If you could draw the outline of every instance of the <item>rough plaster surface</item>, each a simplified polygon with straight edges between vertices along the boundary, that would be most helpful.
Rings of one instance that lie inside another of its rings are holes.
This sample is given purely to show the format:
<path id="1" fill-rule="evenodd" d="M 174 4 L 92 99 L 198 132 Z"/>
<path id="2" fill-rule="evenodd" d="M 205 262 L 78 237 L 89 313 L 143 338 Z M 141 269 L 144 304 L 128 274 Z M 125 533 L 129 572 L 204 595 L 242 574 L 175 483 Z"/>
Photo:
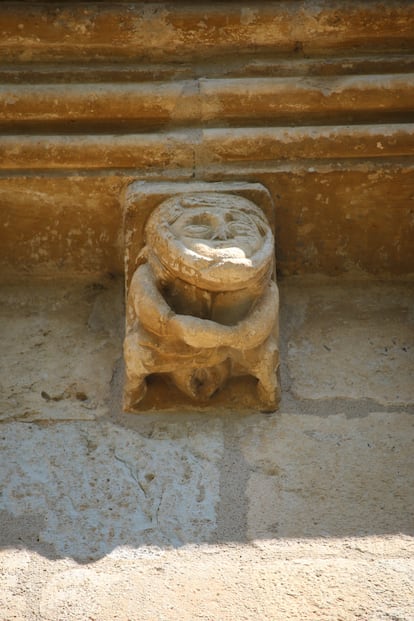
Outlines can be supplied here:
<path id="1" fill-rule="evenodd" d="M 367 297 L 367 283 L 353 283 L 344 288 L 331 286 L 319 287 L 306 286 L 301 292 L 296 306 L 294 299 L 290 300 L 295 316 L 302 315 L 288 344 L 288 365 L 292 380 L 292 390 L 298 397 L 310 399 L 336 398 L 340 397 L 357 399 L 370 398 L 384 405 L 414 403 L 414 325 L 413 286 L 409 284 L 394 287 L 370 286 Z"/>
<path id="2" fill-rule="evenodd" d="M 122 318 L 123 313 L 119 287 L 112 283 L 86 282 L 83 286 L 43 284 L 34 286 L 3 286 L 0 290 L 1 322 L 0 341 L 1 352 L 0 381 L 0 420 L 15 418 L 27 420 L 84 419 L 94 419 L 108 410 L 106 404 L 115 361 L 120 357 L 119 340 L 123 329 Z"/>
<path id="3" fill-rule="evenodd" d="M 398 401 L 374 394 L 377 349 L 368 347 L 360 336 L 362 323 L 367 337 L 386 348 L 391 333 L 407 342 L 413 298 L 407 285 L 329 283 L 285 281 L 281 283 L 282 373 L 283 401 L 278 414 L 163 414 L 125 415 L 119 411 L 122 371 L 118 362 L 122 341 L 118 325 L 122 293 L 118 285 L 105 283 L 106 290 L 86 283 L 30 285 L 3 289 L 1 310 L 2 342 L 2 408 L 1 441 L 0 620 L 168 621 L 201 619 L 206 621 L 311 619 L 330 620 L 412 621 L 414 617 L 414 415 L 408 381 Z M 337 369 L 353 378 L 354 392 L 344 395 L 342 379 L 320 398 L 321 388 L 333 375 L 332 364 L 307 357 L 306 334 L 316 348 L 318 334 L 325 345 L 327 333 L 337 345 Z M 63 390 L 74 376 L 96 408 L 88 411 L 94 420 L 83 420 L 82 401 L 73 396 L 50 402 L 38 396 L 39 387 L 54 395 Z M 407 374 L 413 355 L 403 351 L 388 361 L 389 376 Z M 356 358 L 349 359 L 349 344 L 342 330 L 342 320 L 350 324 Z M 305 365 L 298 354 L 301 346 L 311 382 L 304 397 Z M 34 336 L 53 325 L 42 346 L 36 346 Z M 359 378 L 354 367 L 372 370 Z M 48 372 L 48 388 L 41 382 L 44 369 Z M 24 415 L 30 409 L 39 414 Z"/>

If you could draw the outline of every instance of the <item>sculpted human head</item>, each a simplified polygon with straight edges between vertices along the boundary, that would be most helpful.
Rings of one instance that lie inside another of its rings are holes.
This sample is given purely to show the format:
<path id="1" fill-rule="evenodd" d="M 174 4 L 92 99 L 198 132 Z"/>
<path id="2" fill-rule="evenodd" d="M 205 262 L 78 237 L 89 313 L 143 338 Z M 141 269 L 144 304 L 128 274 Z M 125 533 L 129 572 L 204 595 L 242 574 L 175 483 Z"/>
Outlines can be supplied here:
<path id="1" fill-rule="evenodd" d="M 146 227 L 147 257 L 157 272 L 161 270 L 173 277 L 188 281 L 208 290 L 234 290 L 249 286 L 249 284 L 268 276 L 273 268 L 274 254 L 273 236 L 268 223 L 262 211 L 251 201 L 236 195 L 213 193 L 196 193 L 176 196 L 165 201 L 153 212 Z"/>

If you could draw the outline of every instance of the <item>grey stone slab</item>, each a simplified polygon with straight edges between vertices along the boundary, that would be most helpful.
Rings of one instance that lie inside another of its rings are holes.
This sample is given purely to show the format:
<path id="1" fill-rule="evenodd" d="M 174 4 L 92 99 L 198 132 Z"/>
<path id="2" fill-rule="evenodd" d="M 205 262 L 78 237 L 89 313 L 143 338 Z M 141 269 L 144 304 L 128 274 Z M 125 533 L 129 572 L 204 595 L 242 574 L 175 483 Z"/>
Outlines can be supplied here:
<path id="1" fill-rule="evenodd" d="M 325 418 L 306 415 L 280 414 L 261 422 L 244 431 L 241 445 L 243 454 L 251 470 L 246 492 L 248 500 L 248 535 L 249 539 L 284 538 L 369 537 L 399 533 L 414 536 L 414 416 L 409 414 L 380 412 L 359 418 L 350 418 L 343 414 Z"/>
<path id="2" fill-rule="evenodd" d="M 3 426 L 1 435 L 2 527 L 2 546 L 30 546 L 51 558 L 71 557 L 83 562 L 110 554 L 115 549 L 131 556 L 138 548 L 179 545 L 210 539 L 216 528 L 216 508 L 219 492 L 219 476 L 218 465 L 222 449 L 222 436 L 219 420 L 204 424 L 166 424 L 153 432 L 150 437 L 109 423 L 72 423 L 45 427 L 31 424 L 11 423 Z"/>
<path id="3" fill-rule="evenodd" d="M 298 282 L 294 288 L 290 284 L 281 293 L 281 300 L 286 293 L 285 316 L 289 334 L 282 328 L 281 333 L 287 342 L 286 360 L 293 394 L 301 399 L 330 399 L 334 398 L 371 399 L 383 405 L 402 405 L 414 403 L 414 287 L 408 283 L 395 284 L 379 283 L 313 283 L 308 281 L 303 287 Z"/>

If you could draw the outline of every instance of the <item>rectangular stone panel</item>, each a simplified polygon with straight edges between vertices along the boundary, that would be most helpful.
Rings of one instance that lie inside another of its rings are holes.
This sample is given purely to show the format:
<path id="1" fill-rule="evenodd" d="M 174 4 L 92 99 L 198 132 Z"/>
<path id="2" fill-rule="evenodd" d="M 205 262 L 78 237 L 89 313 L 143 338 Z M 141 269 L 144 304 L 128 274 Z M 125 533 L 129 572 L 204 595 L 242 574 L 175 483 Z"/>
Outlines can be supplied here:
<path id="1" fill-rule="evenodd" d="M 27 173 L 20 176 L 6 175 L 0 179 L 0 279 L 7 280 L 34 274 L 38 276 L 77 275 L 99 273 L 122 273 L 123 267 L 122 261 L 121 216 L 119 197 L 125 182 L 122 177 L 89 177 L 84 175 L 68 174 L 58 176 L 52 172 L 48 175 L 33 176 Z"/>
<path id="2" fill-rule="evenodd" d="M 379 277 L 402 277 L 412 274 L 414 265 L 413 222 L 414 169 L 409 157 L 394 160 L 379 158 L 374 161 L 348 160 L 301 161 L 289 163 L 243 161 L 247 149 L 258 149 L 253 142 L 241 144 L 240 153 L 236 149 L 237 141 L 227 140 L 222 143 L 225 157 L 241 161 L 226 161 L 219 150 L 213 134 L 207 134 L 211 163 L 204 168 L 199 164 L 197 175 L 213 181 L 220 179 L 233 183 L 242 177 L 254 179 L 267 187 L 274 201 L 277 226 L 275 231 L 278 274 L 283 275 L 314 273 L 329 275 L 375 275 Z M 18 175 L 4 171 L 0 179 L 0 279 L 33 274 L 47 276 L 82 273 L 122 273 L 124 269 L 122 207 L 123 194 L 136 176 L 132 170 L 78 173 L 51 170 L 32 174 L 25 171 Z M 192 178 L 192 168 L 168 173 L 171 177 L 186 183 Z M 141 178 L 162 179 L 162 171 L 143 172 Z M 271 130 L 268 138 L 258 135 L 259 144 L 271 144 L 273 135 Z M 377 141 L 388 150 L 390 137 Z M 106 156 L 98 150 L 94 156 L 102 160 Z M 134 235 L 142 236 L 139 226 Z M 125 154 L 132 162 L 134 156 Z M 276 141 L 271 149 L 278 149 Z"/>
<path id="3" fill-rule="evenodd" d="M 4 170 L 56 170 L 73 169 L 109 171 L 113 169 L 141 170 L 148 176 L 161 172 L 172 177 L 178 172 L 193 171 L 194 166 L 200 171 L 222 170 L 223 166 L 248 165 L 256 166 L 271 163 L 275 167 L 285 161 L 351 159 L 380 160 L 410 156 L 414 151 L 414 123 L 397 123 L 382 125 L 274 127 L 218 128 L 196 130 L 185 129 L 162 133 L 135 133 L 116 135 L 99 134 L 31 135 L 24 134 L 4 135 L 0 136 L 0 168 Z"/>

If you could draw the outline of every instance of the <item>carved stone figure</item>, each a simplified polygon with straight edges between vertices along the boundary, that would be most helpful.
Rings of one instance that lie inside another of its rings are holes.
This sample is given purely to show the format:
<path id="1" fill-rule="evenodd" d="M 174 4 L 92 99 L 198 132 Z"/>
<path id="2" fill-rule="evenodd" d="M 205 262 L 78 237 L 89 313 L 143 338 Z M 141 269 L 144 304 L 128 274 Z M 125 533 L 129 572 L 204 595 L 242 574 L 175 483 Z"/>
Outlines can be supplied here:
<path id="1" fill-rule="evenodd" d="M 251 375 L 257 379 L 258 398 L 262 407 L 274 410 L 278 397 L 277 372 L 278 362 L 278 289 L 272 277 L 274 270 L 274 241 L 270 227 L 262 211 L 249 200 L 232 194 L 210 193 L 180 194 L 166 200 L 151 214 L 145 229 L 145 246 L 140 256 L 140 263 L 130 282 L 127 304 L 127 332 L 124 345 L 127 380 L 125 392 L 125 409 L 132 409 L 145 396 L 147 375 L 165 373 L 183 393 L 203 404 L 233 376 Z"/>

